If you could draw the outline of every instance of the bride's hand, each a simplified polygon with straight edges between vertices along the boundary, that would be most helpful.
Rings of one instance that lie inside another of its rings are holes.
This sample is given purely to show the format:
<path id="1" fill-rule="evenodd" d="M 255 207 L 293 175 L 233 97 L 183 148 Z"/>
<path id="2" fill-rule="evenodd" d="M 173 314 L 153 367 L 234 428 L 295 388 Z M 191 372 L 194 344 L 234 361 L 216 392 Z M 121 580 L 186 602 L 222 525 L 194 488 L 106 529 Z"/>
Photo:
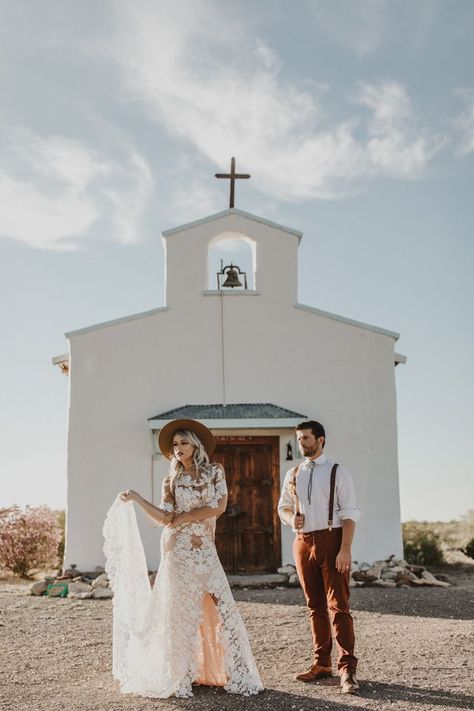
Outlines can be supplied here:
<path id="1" fill-rule="evenodd" d="M 167 524 L 168 529 L 169 528 L 174 528 L 181 524 L 185 522 L 184 520 L 183 522 L 183 515 L 182 513 L 180 514 L 175 514 L 174 518 Z"/>
<path id="2" fill-rule="evenodd" d="M 140 496 L 136 491 L 132 490 L 128 490 L 121 492 L 119 495 L 121 500 L 124 502 L 134 501 L 138 502 L 140 498 Z"/>

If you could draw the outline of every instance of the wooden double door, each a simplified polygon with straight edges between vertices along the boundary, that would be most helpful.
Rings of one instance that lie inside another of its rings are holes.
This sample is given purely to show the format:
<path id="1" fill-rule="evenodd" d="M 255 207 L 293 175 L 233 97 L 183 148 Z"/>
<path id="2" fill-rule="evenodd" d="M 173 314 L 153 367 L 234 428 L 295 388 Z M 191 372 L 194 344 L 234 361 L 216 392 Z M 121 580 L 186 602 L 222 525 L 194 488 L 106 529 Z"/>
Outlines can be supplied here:
<path id="1" fill-rule="evenodd" d="M 281 564 L 281 547 L 280 522 L 277 511 L 277 505 L 280 493 L 279 458 L 279 438 L 268 436 L 216 436 L 217 445 L 213 459 L 224 465 L 229 495 L 226 512 L 217 520 L 216 537 L 217 550 L 225 571 L 229 573 L 253 573 L 274 572 Z"/>

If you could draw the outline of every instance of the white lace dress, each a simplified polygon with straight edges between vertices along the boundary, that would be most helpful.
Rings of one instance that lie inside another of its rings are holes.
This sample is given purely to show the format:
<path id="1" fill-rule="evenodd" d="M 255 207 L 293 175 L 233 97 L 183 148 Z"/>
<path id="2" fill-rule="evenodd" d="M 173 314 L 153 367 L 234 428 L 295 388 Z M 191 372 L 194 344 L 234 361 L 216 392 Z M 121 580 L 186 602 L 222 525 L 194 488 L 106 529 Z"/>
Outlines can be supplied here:
<path id="1" fill-rule="evenodd" d="M 248 695 L 257 693 L 263 688 L 255 663 L 244 624 L 238 611 L 214 544 L 216 517 L 171 528 L 165 527 L 161 537 L 161 560 L 154 586 L 150 588 L 144 551 L 132 502 L 123 503 L 118 496 L 107 514 L 103 529 L 106 569 L 113 591 L 113 675 L 119 681 L 121 692 L 156 698 L 192 696 L 192 683 L 223 686 L 227 692 Z M 212 465 L 195 480 L 183 473 L 177 478 L 174 497 L 169 490 L 169 479 L 165 480 L 160 508 L 178 513 L 205 506 L 217 508 L 219 499 L 227 493 L 224 472 L 220 465 Z"/>

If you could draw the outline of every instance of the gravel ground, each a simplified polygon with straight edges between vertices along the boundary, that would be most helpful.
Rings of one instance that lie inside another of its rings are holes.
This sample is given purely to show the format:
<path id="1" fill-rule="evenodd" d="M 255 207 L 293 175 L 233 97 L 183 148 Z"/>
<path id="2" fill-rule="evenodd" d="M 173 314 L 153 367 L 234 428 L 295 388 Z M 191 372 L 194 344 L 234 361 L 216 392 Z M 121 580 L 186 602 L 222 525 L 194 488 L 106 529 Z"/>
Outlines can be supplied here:
<path id="1" fill-rule="evenodd" d="M 362 686 L 360 696 L 340 696 L 337 677 L 309 684 L 293 681 L 293 673 L 306 668 L 310 659 L 310 639 L 302 591 L 294 589 L 236 590 L 235 596 L 248 629 L 256 659 L 266 690 L 255 697 L 243 698 L 210 688 L 197 688 L 193 699 L 156 700 L 121 694 L 111 674 L 111 601 L 72 600 L 28 596 L 26 583 L 0 582 L 0 708 L 5 711 L 54 711 L 66 708 L 76 711 L 137 711 L 154 709 L 192 711 L 284 710 L 293 711 L 364 709 L 418 711 L 473 708 L 473 687 L 474 577 L 472 573 L 456 571 L 448 574 L 455 587 L 449 588 L 353 589 L 352 597 L 359 662 L 359 676 Z"/>

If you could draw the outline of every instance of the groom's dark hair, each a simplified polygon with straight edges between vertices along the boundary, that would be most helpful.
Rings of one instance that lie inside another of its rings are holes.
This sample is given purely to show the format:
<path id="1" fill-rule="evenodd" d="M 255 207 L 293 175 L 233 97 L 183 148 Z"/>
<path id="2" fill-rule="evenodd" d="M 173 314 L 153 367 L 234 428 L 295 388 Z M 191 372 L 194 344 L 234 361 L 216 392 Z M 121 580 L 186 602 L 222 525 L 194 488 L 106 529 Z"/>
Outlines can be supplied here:
<path id="1" fill-rule="evenodd" d="M 308 429 L 306 430 L 311 430 L 312 434 L 316 437 L 316 439 L 322 436 L 325 438 L 322 447 L 324 448 L 326 440 L 325 430 L 322 424 L 318 422 L 313 420 L 308 421 L 299 423 L 296 427 L 296 431 L 303 430 Z"/>

